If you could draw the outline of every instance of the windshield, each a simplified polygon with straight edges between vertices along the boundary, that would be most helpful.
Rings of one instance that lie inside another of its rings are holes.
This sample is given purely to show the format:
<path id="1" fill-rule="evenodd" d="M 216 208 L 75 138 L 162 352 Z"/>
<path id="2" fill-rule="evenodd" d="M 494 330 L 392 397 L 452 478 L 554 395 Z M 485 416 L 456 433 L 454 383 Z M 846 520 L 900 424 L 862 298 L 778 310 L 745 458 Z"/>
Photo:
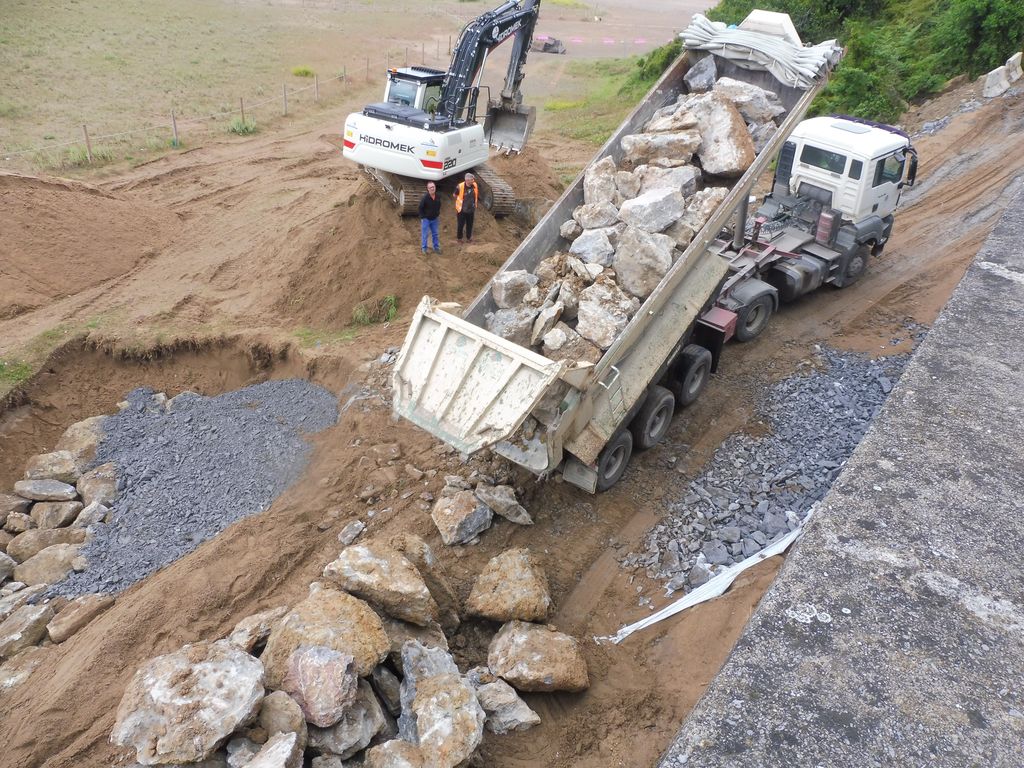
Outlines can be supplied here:
<path id="1" fill-rule="evenodd" d="M 412 106 L 414 103 L 418 87 L 416 83 L 402 80 L 392 80 L 388 92 L 388 103 Z"/>
<path id="2" fill-rule="evenodd" d="M 805 145 L 801 152 L 800 160 L 804 163 L 814 166 L 833 173 L 841 173 L 844 171 L 847 159 L 845 155 L 809 145 Z"/>

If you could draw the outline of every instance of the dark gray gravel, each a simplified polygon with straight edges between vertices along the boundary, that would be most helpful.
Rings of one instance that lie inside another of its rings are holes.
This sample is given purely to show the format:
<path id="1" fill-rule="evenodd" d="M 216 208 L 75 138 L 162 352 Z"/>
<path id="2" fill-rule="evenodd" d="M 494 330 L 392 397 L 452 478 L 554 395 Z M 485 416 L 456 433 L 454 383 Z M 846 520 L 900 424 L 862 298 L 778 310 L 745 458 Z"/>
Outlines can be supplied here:
<path id="1" fill-rule="evenodd" d="M 95 464 L 114 462 L 118 468 L 119 495 L 112 507 L 112 521 L 91 526 L 92 540 L 83 548 L 90 567 L 53 586 L 48 594 L 74 596 L 91 592 L 118 592 L 196 548 L 237 520 L 263 510 L 302 473 L 311 447 L 303 436 L 326 429 L 338 420 L 338 399 L 327 390 L 303 380 L 270 381 L 211 398 L 184 392 L 164 406 L 150 389 L 137 389 L 128 395 L 129 407 L 104 422 L 106 437 L 99 448 Z"/>
<path id="2" fill-rule="evenodd" d="M 688 590 L 703 583 L 720 568 L 752 556 L 777 538 L 796 528 L 827 491 L 863 436 L 910 358 L 906 354 L 878 360 L 825 348 L 816 352 L 814 369 L 774 384 L 767 391 L 759 410 L 771 433 L 760 438 L 737 432 L 724 441 L 700 475 L 688 485 L 684 497 L 670 506 L 663 518 L 645 537 L 646 552 L 628 555 L 622 563 L 624 567 L 645 569 L 650 577 L 666 579 L 671 590 Z M 925 329 L 917 326 L 908 329 L 919 339 Z"/>

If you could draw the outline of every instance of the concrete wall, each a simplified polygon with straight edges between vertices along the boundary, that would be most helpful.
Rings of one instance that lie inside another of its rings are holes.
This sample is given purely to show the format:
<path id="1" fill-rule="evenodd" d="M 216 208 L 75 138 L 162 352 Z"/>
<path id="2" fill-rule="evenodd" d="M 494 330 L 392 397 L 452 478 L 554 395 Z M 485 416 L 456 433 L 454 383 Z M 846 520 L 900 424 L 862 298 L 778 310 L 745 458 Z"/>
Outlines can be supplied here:
<path id="1" fill-rule="evenodd" d="M 1024 766 L 1024 256 L 1024 195 L 1021 191 L 1008 208 L 872 426 L 749 623 L 733 653 L 661 761 L 662 767 L 692 766 Z"/>

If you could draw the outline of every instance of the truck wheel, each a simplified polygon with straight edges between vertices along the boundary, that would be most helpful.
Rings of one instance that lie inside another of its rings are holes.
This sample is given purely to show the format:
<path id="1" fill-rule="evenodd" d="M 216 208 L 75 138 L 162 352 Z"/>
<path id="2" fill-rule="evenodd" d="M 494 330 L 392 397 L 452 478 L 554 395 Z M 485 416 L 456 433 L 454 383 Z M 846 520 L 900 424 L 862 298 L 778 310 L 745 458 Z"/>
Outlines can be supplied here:
<path id="1" fill-rule="evenodd" d="M 763 294 L 758 296 L 738 310 L 735 337 L 739 342 L 747 342 L 757 337 L 766 327 L 774 310 L 774 303 L 770 294 Z"/>
<path id="2" fill-rule="evenodd" d="M 856 282 L 862 277 L 866 270 L 869 257 L 872 251 L 871 245 L 866 243 L 858 246 L 856 250 L 848 257 L 841 277 L 833 284 L 838 288 L 844 288 Z"/>
<path id="3" fill-rule="evenodd" d="M 671 391 L 659 385 L 652 385 L 648 391 L 645 401 L 631 423 L 630 428 L 633 434 L 633 444 L 639 450 L 645 450 L 651 448 L 661 441 L 670 427 L 675 405 L 675 397 Z"/>
<path id="4" fill-rule="evenodd" d="M 707 384 L 710 376 L 712 364 L 712 356 L 710 351 L 698 344 L 690 344 L 685 347 L 680 354 L 680 361 L 677 369 L 678 375 L 672 379 L 670 387 L 679 406 L 684 407 L 695 402 Z"/>
<path id="5" fill-rule="evenodd" d="M 633 436 L 629 430 L 622 430 L 611 439 L 602 450 L 598 458 L 597 467 L 598 477 L 596 487 L 597 492 L 604 492 L 617 483 L 625 471 L 632 453 L 633 443 Z"/>

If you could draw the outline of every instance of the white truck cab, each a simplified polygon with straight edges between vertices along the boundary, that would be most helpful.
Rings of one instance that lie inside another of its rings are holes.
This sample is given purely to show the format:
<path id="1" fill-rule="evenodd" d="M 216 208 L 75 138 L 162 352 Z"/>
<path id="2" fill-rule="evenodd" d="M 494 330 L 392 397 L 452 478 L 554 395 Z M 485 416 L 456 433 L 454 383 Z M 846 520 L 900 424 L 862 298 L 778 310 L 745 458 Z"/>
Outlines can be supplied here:
<path id="1" fill-rule="evenodd" d="M 780 157 L 780 166 L 791 160 L 788 184 L 788 194 L 799 196 L 811 189 L 825 191 L 832 199 L 819 201 L 841 212 L 844 218 L 856 224 L 874 216 L 884 219 L 891 216 L 896 208 L 903 185 L 912 185 L 916 171 L 916 155 L 907 136 L 889 127 L 842 117 L 818 117 L 803 121 L 795 128 Z"/>

